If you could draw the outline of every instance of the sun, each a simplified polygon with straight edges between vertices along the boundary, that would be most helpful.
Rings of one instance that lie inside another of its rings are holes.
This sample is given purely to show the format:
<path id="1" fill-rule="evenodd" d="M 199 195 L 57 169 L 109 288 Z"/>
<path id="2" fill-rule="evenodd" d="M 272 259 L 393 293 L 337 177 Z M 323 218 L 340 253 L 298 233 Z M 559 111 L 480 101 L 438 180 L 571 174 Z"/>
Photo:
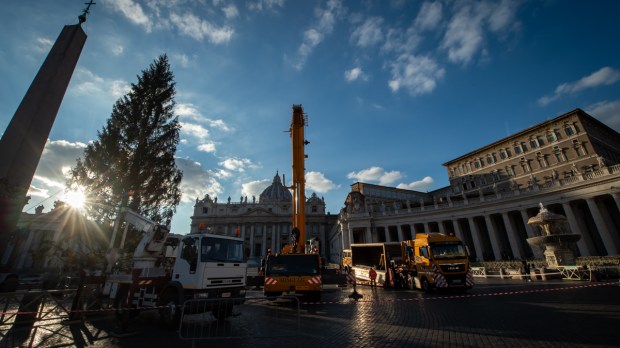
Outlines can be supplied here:
<path id="1" fill-rule="evenodd" d="M 81 190 L 73 190 L 66 192 L 64 197 L 65 203 L 76 209 L 82 209 L 86 200 L 86 198 L 84 194 Z"/>

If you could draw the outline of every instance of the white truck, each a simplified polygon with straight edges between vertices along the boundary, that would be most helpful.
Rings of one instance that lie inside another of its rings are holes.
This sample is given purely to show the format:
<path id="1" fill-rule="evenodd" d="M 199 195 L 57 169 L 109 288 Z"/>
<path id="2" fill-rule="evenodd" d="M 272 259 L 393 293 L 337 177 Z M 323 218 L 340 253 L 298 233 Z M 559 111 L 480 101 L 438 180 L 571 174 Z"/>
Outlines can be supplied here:
<path id="1" fill-rule="evenodd" d="M 246 265 L 243 252 L 243 240 L 236 237 L 206 233 L 199 233 L 184 235 L 171 235 L 167 227 L 156 223 L 127 209 L 123 220 L 143 232 L 143 237 L 134 252 L 132 269 L 130 273 L 112 274 L 106 277 L 103 294 L 114 299 L 117 317 L 123 322 L 136 315 L 140 308 L 158 307 L 162 324 L 166 328 L 173 329 L 178 327 L 185 301 L 192 299 L 206 299 L 206 305 L 201 307 L 202 312 L 211 311 L 218 320 L 223 320 L 232 314 L 233 305 L 242 304 L 245 299 L 246 277 Z"/>

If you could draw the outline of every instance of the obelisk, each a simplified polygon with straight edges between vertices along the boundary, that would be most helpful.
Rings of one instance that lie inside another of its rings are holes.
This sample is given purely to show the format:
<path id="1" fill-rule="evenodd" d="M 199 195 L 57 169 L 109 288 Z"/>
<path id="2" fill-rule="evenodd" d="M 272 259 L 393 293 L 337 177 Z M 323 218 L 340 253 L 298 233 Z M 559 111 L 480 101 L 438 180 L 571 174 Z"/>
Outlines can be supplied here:
<path id="1" fill-rule="evenodd" d="M 14 230 L 22 210 L 27 201 L 26 195 L 33 177 L 70 80 L 79 58 L 87 37 L 81 26 L 86 19 L 89 7 L 93 4 L 91 0 L 87 7 L 79 18 L 79 24 L 65 26 L 61 32 L 40 69 L 34 79 L 0 140 L 0 256 L 4 253 L 10 237 Z"/>

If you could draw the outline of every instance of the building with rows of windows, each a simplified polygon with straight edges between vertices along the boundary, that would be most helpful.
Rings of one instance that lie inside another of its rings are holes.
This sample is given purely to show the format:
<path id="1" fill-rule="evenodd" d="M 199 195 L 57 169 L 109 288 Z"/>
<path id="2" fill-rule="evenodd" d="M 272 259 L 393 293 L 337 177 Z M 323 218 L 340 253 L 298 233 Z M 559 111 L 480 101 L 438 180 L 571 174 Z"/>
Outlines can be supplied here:
<path id="1" fill-rule="evenodd" d="M 338 245 L 345 249 L 352 243 L 399 241 L 415 238 L 415 233 L 432 232 L 454 233 L 467 243 L 473 258 L 480 260 L 542 258 L 542 251 L 531 247 L 525 240 L 539 233 L 527 224 L 528 219 L 538 214 L 541 203 L 551 212 L 566 216 L 572 232 L 583 235 L 574 248 L 578 256 L 618 255 L 620 248 L 620 134 L 581 110 L 576 109 L 490 144 L 445 163 L 450 182 L 449 186 L 426 193 L 363 183 L 354 183 L 339 216 L 338 228 L 330 240 L 333 251 Z"/>
<path id="2" fill-rule="evenodd" d="M 202 199 L 196 199 L 193 216 L 191 218 L 191 234 L 207 229 L 214 233 L 228 235 L 237 235 L 245 240 L 245 253 L 247 258 L 259 258 L 265 256 L 267 249 L 271 249 L 273 253 L 279 253 L 283 245 L 288 243 L 292 227 L 292 193 L 282 184 L 283 180 L 277 172 L 272 183 L 259 196 L 257 201 L 254 196 L 249 203 L 247 197 L 242 197 L 236 202 L 231 201 L 230 197 L 224 202 L 218 202 L 217 197 L 213 198 L 207 195 Z M 306 239 L 318 238 L 320 242 L 320 254 L 324 256 L 329 254 L 329 250 L 323 245 L 328 233 L 336 223 L 338 217 L 325 212 L 326 203 L 314 193 L 306 201 Z"/>

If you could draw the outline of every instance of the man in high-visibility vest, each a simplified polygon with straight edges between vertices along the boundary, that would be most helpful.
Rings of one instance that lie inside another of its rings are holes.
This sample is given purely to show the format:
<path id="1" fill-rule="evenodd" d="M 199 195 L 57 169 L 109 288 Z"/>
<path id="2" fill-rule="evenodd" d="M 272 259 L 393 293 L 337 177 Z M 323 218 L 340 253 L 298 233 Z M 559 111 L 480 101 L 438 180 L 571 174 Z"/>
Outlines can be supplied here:
<path id="1" fill-rule="evenodd" d="M 371 267 L 369 271 L 370 285 L 372 286 L 376 286 L 376 280 L 377 274 L 375 270 Z"/>

